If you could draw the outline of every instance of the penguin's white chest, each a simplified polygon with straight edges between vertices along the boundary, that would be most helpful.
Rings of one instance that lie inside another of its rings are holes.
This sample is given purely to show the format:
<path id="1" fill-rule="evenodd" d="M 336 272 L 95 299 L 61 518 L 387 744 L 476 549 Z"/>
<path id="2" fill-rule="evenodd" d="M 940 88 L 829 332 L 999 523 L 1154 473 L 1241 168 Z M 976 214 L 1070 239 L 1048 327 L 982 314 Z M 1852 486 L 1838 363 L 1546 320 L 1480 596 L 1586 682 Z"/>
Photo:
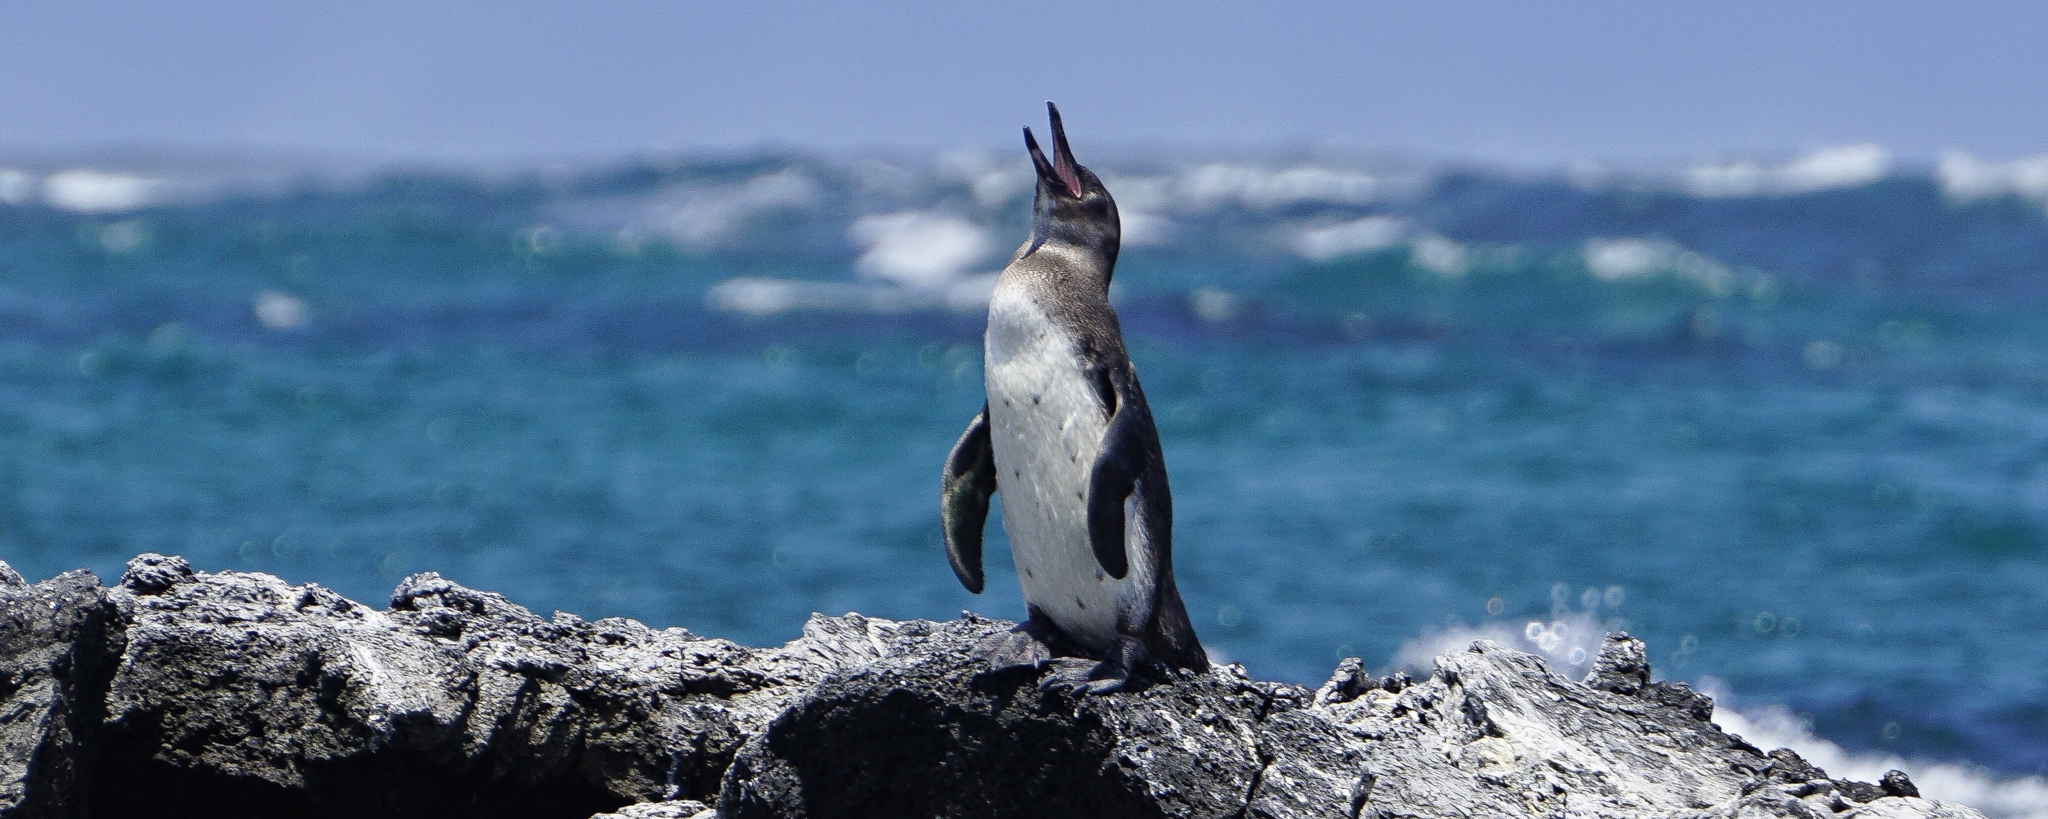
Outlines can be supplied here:
<path id="1" fill-rule="evenodd" d="M 1071 338 L 1018 285 L 999 283 L 991 302 L 985 345 L 985 371 L 991 438 L 1005 525 L 1025 600 L 1087 648 L 1105 651 L 1116 642 L 1117 605 L 1126 581 L 1107 576 L 1095 559 L 1087 530 L 1086 497 L 1090 475 L 1108 425 L 1105 410 Z"/>

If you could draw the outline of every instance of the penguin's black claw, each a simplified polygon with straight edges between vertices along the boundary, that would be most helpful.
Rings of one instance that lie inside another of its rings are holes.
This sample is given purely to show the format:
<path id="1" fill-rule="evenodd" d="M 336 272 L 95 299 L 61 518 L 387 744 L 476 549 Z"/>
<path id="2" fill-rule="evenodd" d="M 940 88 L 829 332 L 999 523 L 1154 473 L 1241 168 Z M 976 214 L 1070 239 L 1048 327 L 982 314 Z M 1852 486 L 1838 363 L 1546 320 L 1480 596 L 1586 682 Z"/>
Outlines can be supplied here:
<path id="1" fill-rule="evenodd" d="M 1059 692 L 1072 696 L 1107 694 L 1128 689 L 1132 681 L 1128 671 L 1108 662 L 1091 663 L 1084 660 L 1064 659 L 1055 662 L 1053 671 L 1040 681 L 1039 687 L 1042 692 Z"/>

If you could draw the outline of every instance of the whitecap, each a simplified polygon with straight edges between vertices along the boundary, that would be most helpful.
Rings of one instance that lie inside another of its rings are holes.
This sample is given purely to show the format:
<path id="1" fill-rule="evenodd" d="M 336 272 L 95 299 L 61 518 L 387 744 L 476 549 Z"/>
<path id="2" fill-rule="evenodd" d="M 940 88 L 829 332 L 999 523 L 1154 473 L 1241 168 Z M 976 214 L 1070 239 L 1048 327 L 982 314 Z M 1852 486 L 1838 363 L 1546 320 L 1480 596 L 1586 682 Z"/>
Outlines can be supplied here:
<path id="1" fill-rule="evenodd" d="M 992 253 L 995 244 L 984 229 L 961 217 L 937 211 L 901 211 L 892 213 L 862 216 L 848 228 L 849 239 L 866 248 L 855 264 L 856 270 L 865 277 L 916 288 L 938 288 L 949 284 Z"/>
<path id="2" fill-rule="evenodd" d="M 2009 195 L 2039 202 L 2048 202 L 2048 154 L 2021 158 L 2002 163 L 1987 162 L 1963 152 L 1948 152 L 1941 157 L 1935 168 L 1935 179 L 1946 197 L 1953 201 L 1962 202 Z"/>
<path id="3" fill-rule="evenodd" d="M 719 311 L 754 318 L 764 318 L 786 313 L 817 312 L 887 314 L 945 310 L 967 313 L 986 309 L 997 274 L 987 273 L 957 278 L 941 288 L 918 288 L 878 282 L 835 282 L 752 277 L 737 277 L 720 282 L 706 292 L 706 306 Z"/>
<path id="4" fill-rule="evenodd" d="M 1468 272 L 1472 265 L 1472 254 L 1465 246 L 1447 238 L 1432 233 L 1415 238 L 1410 245 L 1410 260 L 1413 265 L 1429 272 L 1449 278 L 1459 277 Z"/>
<path id="5" fill-rule="evenodd" d="M 1248 165 L 1212 163 L 1199 166 L 1182 174 L 1175 182 L 1177 200 L 1192 209 L 1207 209 L 1226 204 L 1233 204 L 1263 210 L 1304 203 L 1352 205 L 1366 204 L 1380 198 L 1386 185 L 1369 174 L 1309 166 L 1298 166 L 1275 171 Z"/>
<path id="6" fill-rule="evenodd" d="M 1290 244 L 1297 254 L 1312 261 L 1322 262 L 1345 256 L 1391 248 L 1408 238 L 1414 227 L 1407 219 L 1384 215 L 1375 215 L 1353 220 L 1299 229 Z"/>
<path id="7" fill-rule="evenodd" d="M 133 210 L 161 203 L 168 195 L 168 185 L 163 180 L 127 174 L 85 169 L 68 169 L 51 174 L 42 181 L 42 200 L 51 206 L 79 213 L 115 213 Z"/>
<path id="8" fill-rule="evenodd" d="M 1781 165 L 1768 165 L 1752 160 L 1694 165 L 1680 175 L 1681 188 L 1696 196 L 1714 198 L 1801 194 L 1865 185 L 1878 181 L 1889 173 L 1892 163 L 1891 153 L 1877 144 L 1861 144 L 1825 147 Z"/>
<path id="9" fill-rule="evenodd" d="M 1736 273 L 1725 265 L 1706 256 L 1663 239 L 1634 237 L 1589 239 L 1581 247 L 1581 260 L 1590 274 L 1601 281 L 1617 282 L 1642 279 L 1661 274 L 1669 274 L 1690 281 L 1717 295 L 1728 292 L 1737 278 Z"/>
<path id="10" fill-rule="evenodd" d="M 725 244 L 751 219 L 777 212 L 815 207 L 823 197 L 823 187 L 808 174 L 797 168 L 785 168 L 755 176 L 737 184 L 689 186 L 665 194 L 646 208 L 644 216 L 648 229 L 691 248 L 708 249 Z"/>

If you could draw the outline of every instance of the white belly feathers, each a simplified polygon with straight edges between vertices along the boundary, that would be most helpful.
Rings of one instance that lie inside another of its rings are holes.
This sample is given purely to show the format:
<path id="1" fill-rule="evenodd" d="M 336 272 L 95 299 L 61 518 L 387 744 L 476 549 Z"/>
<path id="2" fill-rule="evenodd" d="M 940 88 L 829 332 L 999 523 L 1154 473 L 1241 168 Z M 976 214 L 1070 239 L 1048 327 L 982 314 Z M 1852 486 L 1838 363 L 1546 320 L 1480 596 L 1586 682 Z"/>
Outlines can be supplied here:
<path id="1" fill-rule="evenodd" d="M 1042 312 L 1021 287 L 1000 283 L 992 297 L 985 346 L 985 368 L 991 437 L 1004 522 L 1025 599 L 1077 641 L 1096 651 L 1114 645 L 1117 602 L 1125 582 L 1109 577 L 1096 562 L 1088 536 L 1085 494 L 1107 425 L 1104 410 L 1069 337 Z"/>

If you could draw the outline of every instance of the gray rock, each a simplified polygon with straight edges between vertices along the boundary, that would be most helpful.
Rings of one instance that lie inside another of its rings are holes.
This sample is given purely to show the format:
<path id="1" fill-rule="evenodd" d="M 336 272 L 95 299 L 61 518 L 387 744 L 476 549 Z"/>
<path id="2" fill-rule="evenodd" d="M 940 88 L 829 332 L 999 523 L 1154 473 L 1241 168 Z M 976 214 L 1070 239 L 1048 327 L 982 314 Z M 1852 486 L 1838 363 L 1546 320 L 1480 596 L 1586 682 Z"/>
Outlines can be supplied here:
<path id="1" fill-rule="evenodd" d="M 157 594 L 168 590 L 181 583 L 188 582 L 195 576 L 195 572 L 184 558 L 177 556 L 166 556 L 154 553 L 144 553 L 128 561 L 126 568 L 119 582 L 121 586 L 137 594 Z"/>
<path id="2" fill-rule="evenodd" d="M 83 793 L 92 775 L 93 747 L 102 714 L 106 682 L 120 636 L 112 608 L 103 601 L 98 580 L 90 573 L 79 569 L 34 585 L 0 581 L 0 816 L 46 817 L 82 815 L 87 806 Z M 0 580 L 20 578 L 9 569 Z"/>
<path id="3" fill-rule="evenodd" d="M 1711 724 L 1711 701 L 1679 683 L 1652 682 L 1641 642 L 1611 635 L 1586 682 L 1561 678 L 1535 657 L 1486 643 L 1441 657 L 1427 679 L 1373 678 L 1351 659 L 1319 690 L 1249 679 L 1237 666 L 1170 677 L 1137 691 L 1083 698 L 1039 692 L 1034 669 L 986 674 L 972 647 L 1011 623 L 972 616 L 945 622 L 814 616 L 790 644 L 762 650 L 620 619 L 543 618 L 495 594 L 468 589 L 430 572 L 405 579 L 383 611 L 263 574 L 195 572 L 179 558 L 141 555 L 113 588 L 80 571 L 30 586 L 0 578 L 0 816 L 335 816 L 676 817 L 991 816 L 1323 817 L 1477 816 L 1690 817 L 1977 817 L 1970 809 L 1923 800 L 1902 773 L 1878 785 L 1834 780 L 1785 749 L 1765 754 Z"/>
<path id="4" fill-rule="evenodd" d="M 387 611 L 372 610 L 317 586 L 293 586 L 262 574 L 140 574 L 175 580 L 119 586 L 106 592 L 128 619 L 127 644 L 106 695 L 108 728 L 130 753 L 121 763 L 219 802 L 213 810 L 411 815 L 484 798 L 496 813 L 581 816 L 631 801 L 712 797 L 731 754 L 801 690 L 835 669 L 848 652 L 800 640 L 780 650 L 759 651 L 673 629 L 655 630 L 629 620 L 543 619 L 498 595 L 470 590 L 428 572 L 401 582 Z M 304 795 L 324 794 L 315 807 Z"/>

